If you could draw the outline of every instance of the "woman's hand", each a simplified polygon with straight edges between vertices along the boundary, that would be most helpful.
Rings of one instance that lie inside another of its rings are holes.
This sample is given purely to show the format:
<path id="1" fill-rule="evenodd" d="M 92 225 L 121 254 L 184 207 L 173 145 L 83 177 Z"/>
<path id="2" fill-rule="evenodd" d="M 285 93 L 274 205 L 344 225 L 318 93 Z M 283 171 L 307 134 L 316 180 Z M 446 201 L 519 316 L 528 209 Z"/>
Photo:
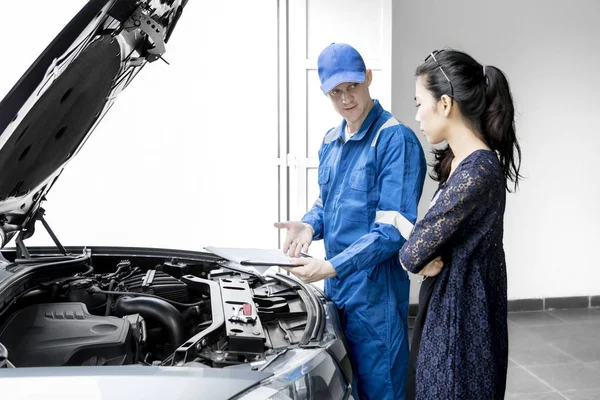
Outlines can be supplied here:
<path id="1" fill-rule="evenodd" d="M 419 275 L 429 277 L 437 276 L 441 271 L 444 265 L 440 255 L 427 264 L 418 274 Z M 408 271 L 406 267 L 401 263 L 403 269 Z"/>
<path id="2" fill-rule="evenodd" d="M 419 275 L 429 277 L 433 277 L 438 275 L 441 271 L 444 265 L 443 260 L 442 262 L 441 256 L 438 256 L 427 264 L 418 274 Z"/>

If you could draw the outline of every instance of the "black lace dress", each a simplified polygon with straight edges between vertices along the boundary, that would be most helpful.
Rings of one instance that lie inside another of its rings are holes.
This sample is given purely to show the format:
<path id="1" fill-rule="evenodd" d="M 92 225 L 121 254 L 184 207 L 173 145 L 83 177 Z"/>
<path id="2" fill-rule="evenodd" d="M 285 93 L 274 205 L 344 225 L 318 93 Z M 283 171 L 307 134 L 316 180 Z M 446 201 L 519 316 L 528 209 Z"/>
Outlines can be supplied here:
<path id="1" fill-rule="evenodd" d="M 487 150 L 477 150 L 464 159 L 445 183 L 440 186 L 425 217 L 418 223 L 400 252 L 400 260 L 409 271 L 416 273 L 437 256 L 442 256 L 445 266 L 436 278 L 426 278 L 420 292 L 420 307 L 411 344 L 411 358 L 413 362 L 413 375 L 409 371 L 408 399 L 426 400 L 471 399 L 492 400 L 504 398 L 508 357 L 507 310 L 507 290 L 505 257 L 503 247 L 503 219 L 506 195 L 503 171 L 495 153 Z"/>

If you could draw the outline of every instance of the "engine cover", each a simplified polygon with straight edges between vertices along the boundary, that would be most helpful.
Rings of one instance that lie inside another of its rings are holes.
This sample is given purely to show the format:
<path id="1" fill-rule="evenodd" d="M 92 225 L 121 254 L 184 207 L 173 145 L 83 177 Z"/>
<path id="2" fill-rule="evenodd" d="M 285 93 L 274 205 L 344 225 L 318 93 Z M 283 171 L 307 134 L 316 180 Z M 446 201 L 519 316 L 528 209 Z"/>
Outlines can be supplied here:
<path id="1" fill-rule="evenodd" d="M 126 319 L 90 315 L 84 303 L 49 303 L 30 306 L 14 313 L 0 329 L 0 342 L 7 347 L 10 361 L 17 367 L 67 366 L 86 365 L 121 365 L 131 362 L 132 352 L 130 323 Z"/>

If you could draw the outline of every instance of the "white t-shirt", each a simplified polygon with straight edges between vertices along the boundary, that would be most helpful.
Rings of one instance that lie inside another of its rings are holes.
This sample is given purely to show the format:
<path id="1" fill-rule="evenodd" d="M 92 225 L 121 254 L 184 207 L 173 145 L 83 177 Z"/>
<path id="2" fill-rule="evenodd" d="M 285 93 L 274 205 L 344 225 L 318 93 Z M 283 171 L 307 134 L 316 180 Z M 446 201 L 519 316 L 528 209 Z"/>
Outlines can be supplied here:
<path id="1" fill-rule="evenodd" d="M 356 132 L 352 133 L 349 132 L 348 124 L 346 124 L 345 129 L 345 142 L 347 142 L 350 138 L 354 136 Z"/>

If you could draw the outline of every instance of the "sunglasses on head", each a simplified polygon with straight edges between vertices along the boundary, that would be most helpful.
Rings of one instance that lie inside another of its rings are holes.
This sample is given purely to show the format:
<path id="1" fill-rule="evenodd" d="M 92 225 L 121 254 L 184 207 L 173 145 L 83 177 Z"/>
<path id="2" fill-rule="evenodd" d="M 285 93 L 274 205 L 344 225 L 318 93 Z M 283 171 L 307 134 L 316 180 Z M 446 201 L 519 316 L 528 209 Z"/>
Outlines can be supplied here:
<path id="1" fill-rule="evenodd" d="M 445 50 L 436 50 L 432 52 L 423 60 L 426 62 L 431 58 L 433 59 L 444 76 L 450 85 L 451 89 L 451 96 L 453 99 L 453 87 L 452 83 L 447 75 L 444 71 L 441 65 L 436 58 L 435 55 L 440 53 L 444 51 Z"/>

